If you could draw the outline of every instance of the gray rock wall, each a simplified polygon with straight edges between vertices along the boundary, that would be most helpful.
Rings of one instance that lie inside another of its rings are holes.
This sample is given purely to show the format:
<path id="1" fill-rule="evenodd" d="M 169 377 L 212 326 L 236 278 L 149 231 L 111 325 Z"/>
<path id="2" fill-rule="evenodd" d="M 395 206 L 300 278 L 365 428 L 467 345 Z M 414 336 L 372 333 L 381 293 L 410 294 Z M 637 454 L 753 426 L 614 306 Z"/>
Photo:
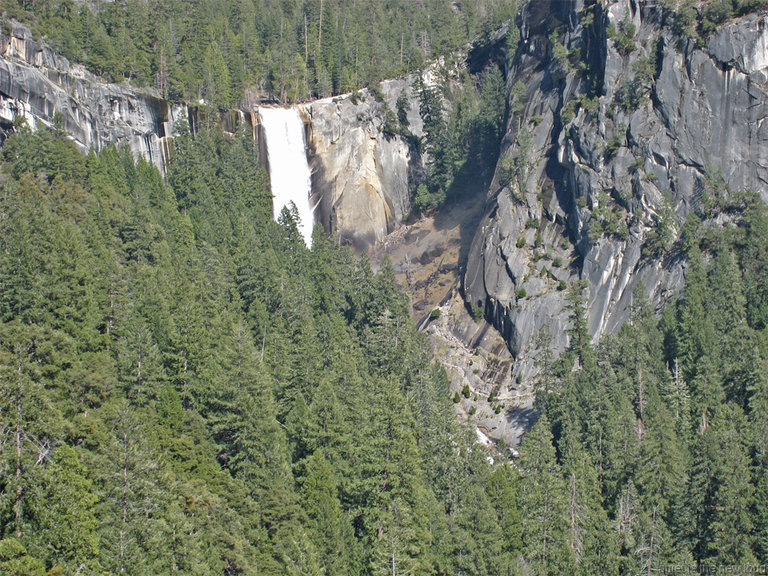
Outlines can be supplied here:
<path id="1" fill-rule="evenodd" d="M 689 212 L 695 209 L 707 176 L 719 171 L 732 190 L 754 190 L 768 202 L 768 122 L 768 17 L 753 15 L 726 24 L 701 47 L 682 41 L 660 25 L 660 10 L 648 3 L 624 0 L 596 6 L 593 23 L 582 27 L 583 3 L 538 2 L 529 4 L 519 20 L 524 41 L 509 74 L 508 89 L 520 80 L 526 85 L 527 99 L 523 112 L 509 118 L 497 174 L 488 195 L 486 215 L 474 238 L 464 282 L 466 303 L 485 307 L 486 315 L 503 334 L 518 361 L 514 370 L 523 380 L 535 374 L 536 340 L 543 333 L 557 351 L 567 346 L 568 314 L 564 286 L 583 279 L 587 287 L 589 330 L 595 337 L 618 330 L 627 317 L 634 291 L 641 286 L 659 308 L 684 287 L 684 261 L 675 243 L 653 252 L 648 242 L 659 232 L 665 211 L 671 214 L 669 234 L 676 239 Z M 608 23 L 618 26 L 627 17 L 636 25 L 635 49 L 622 55 L 607 34 Z M 579 50 L 583 58 L 558 63 L 548 36 L 558 24 L 563 31 L 558 40 L 572 54 Z M 522 175 L 509 176 L 509 166 L 523 166 Z"/>
<path id="2" fill-rule="evenodd" d="M 359 99 L 345 97 L 323 100 L 301 106 L 308 124 L 308 146 L 313 174 L 313 189 L 317 208 L 316 217 L 331 231 L 360 249 L 366 249 L 392 231 L 409 211 L 412 192 L 422 177 L 423 165 L 412 139 L 384 134 L 383 127 L 387 107 L 394 115 L 398 98 L 404 91 L 412 101 L 408 116 L 410 130 L 418 137 L 421 133 L 421 121 L 411 79 L 384 81 L 379 87 L 384 101 L 378 101 L 364 90 Z M 31 128 L 52 125 L 57 116 L 82 153 L 92 149 L 99 151 L 109 144 L 128 145 L 135 156 L 147 158 L 164 173 L 175 122 L 182 117 L 188 119 L 191 129 L 196 130 L 198 108 L 171 104 L 149 90 L 139 91 L 127 86 L 106 83 L 54 52 L 48 46 L 33 41 L 29 29 L 16 25 L 10 36 L 0 36 L 0 139 L 10 133 L 22 117 Z M 259 139 L 262 157 L 266 159 L 255 114 L 235 112 L 220 117 L 224 131 L 234 132 L 238 123 L 249 122 L 254 128 L 254 137 Z"/>
<path id="3" fill-rule="evenodd" d="M 99 151 L 109 144 L 128 145 L 136 157 L 143 156 L 163 171 L 168 157 L 168 138 L 173 132 L 173 122 L 187 115 L 186 106 L 173 106 L 152 92 L 139 92 L 124 86 L 104 83 L 89 73 L 81 66 L 73 64 L 44 45 L 33 41 L 28 29 L 16 25 L 10 36 L 0 36 L 0 128 L 6 134 L 13 130 L 13 126 L 22 116 L 33 129 L 41 125 L 52 125 L 57 116 L 62 120 L 64 128 L 82 152 L 92 149 Z"/>

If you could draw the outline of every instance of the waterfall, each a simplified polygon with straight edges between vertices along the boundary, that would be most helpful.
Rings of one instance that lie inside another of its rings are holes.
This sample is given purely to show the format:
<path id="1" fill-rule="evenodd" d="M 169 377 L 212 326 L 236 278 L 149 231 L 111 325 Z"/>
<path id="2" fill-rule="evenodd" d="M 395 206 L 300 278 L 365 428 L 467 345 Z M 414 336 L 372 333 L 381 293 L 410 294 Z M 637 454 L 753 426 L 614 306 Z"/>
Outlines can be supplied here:
<path id="1" fill-rule="evenodd" d="M 276 108 L 260 107 L 258 111 L 266 143 L 273 201 L 273 217 L 277 219 L 283 207 L 293 202 L 297 209 L 301 222 L 299 228 L 307 246 L 311 247 L 312 231 L 314 223 L 313 212 L 310 202 L 311 182 L 311 175 L 307 160 L 304 123 L 297 109 L 291 108 Z"/>

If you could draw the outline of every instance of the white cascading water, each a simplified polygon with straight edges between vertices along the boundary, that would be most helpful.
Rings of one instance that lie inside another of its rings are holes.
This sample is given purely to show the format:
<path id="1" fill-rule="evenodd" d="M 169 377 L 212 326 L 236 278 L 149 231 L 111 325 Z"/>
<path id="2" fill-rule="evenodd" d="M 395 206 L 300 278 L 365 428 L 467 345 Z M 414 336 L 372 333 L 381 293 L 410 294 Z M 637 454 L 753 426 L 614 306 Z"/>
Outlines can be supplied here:
<path id="1" fill-rule="evenodd" d="M 297 209 L 301 221 L 299 229 L 307 246 L 311 247 L 313 224 L 314 226 L 313 210 L 310 203 L 311 183 L 311 173 L 307 162 L 304 123 L 297 109 L 284 108 L 260 107 L 258 111 L 266 143 L 273 200 L 273 218 L 277 219 L 283 207 L 293 202 Z"/>

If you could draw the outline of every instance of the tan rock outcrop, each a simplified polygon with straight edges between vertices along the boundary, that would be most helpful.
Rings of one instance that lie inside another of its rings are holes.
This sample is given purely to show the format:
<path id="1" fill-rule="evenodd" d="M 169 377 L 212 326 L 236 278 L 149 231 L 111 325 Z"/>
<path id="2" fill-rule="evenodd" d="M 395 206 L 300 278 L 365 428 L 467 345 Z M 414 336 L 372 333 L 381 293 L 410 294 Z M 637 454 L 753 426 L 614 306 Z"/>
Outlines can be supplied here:
<path id="1" fill-rule="evenodd" d="M 418 113 L 418 98 L 409 79 L 399 79 L 381 83 L 381 98 L 376 98 L 368 92 L 317 101 L 303 106 L 309 125 L 310 164 L 313 174 L 313 197 L 317 206 L 315 217 L 328 231 L 335 232 L 342 241 L 350 243 L 358 249 L 366 249 L 395 229 L 411 209 L 410 199 L 423 171 L 422 161 L 415 143 L 421 132 L 421 120 Z M 405 92 L 409 105 L 407 128 L 413 136 L 385 132 L 385 117 L 396 118 L 396 101 Z"/>

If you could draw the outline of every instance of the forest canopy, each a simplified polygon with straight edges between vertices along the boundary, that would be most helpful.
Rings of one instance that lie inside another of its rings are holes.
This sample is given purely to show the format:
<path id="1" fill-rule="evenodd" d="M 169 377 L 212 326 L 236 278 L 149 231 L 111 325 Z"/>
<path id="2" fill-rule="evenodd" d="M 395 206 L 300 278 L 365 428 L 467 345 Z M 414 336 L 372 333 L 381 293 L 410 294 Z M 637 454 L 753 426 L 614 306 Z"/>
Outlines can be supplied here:
<path id="1" fill-rule="evenodd" d="M 7 574 L 295 574 L 392 574 L 434 574 L 463 570 L 502 573 L 515 562 L 520 537 L 503 531 L 503 521 L 516 526 L 512 470 L 492 471 L 485 450 L 474 450 L 472 435 L 454 420 L 446 374 L 432 362 L 427 342 L 412 324 L 408 298 L 396 285 L 391 264 L 375 273 L 366 257 L 358 258 L 317 229 L 311 251 L 306 248 L 290 209 L 273 222 L 267 178 L 258 161 L 254 142 L 244 133 L 229 142 L 219 130 L 178 135 L 166 182 L 152 165 L 114 147 L 83 157 L 61 131 L 20 129 L 2 147 L 0 216 L 0 573 Z"/>
<path id="2" fill-rule="evenodd" d="M 378 272 L 317 229 L 311 250 L 306 249 L 290 209 L 273 222 L 268 184 L 251 139 L 243 133 L 230 142 L 217 130 L 179 134 L 166 182 L 152 165 L 114 147 L 83 157 L 61 131 L 20 129 L 2 147 L 0 221 L 0 569 L 9 574 L 125 572 L 129 574 L 461 574 L 639 574 L 674 565 L 754 565 L 768 562 L 767 331 L 768 210 L 756 195 L 712 190 L 700 216 L 692 215 L 675 250 L 688 261 L 685 293 L 659 317 L 638 291 L 629 324 L 594 346 L 586 330 L 582 293 L 572 291 L 570 345 L 561 357 L 544 363 L 536 402 L 540 418 L 524 438 L 518 461 L 475 444 L 472 430 L 455 422 L 447 378 L 412 323 L 408 298 L 395 284 L 393 268 L 386 261 Z"/>
<path id="3" fill-rule="evenodd" d="M 353 0 L 136 0 L 77 2 L 70 0 L 0 0 L 0 9 L 5 15 L 6 34 L 12 18 L 31 26 L 36 38 L 43 39 L 56 50 L 107 79 L 158 88 L 162 96 L 174 101 L 196 102 L 201 99 L 223 109 L 261 99 L 293 102 L 348 92 L 378 81 L 420 69 L 427 59 L 446 56 L 516 15 L 515 0 L 482 0 L 458 3 L 445 0 L 395 0 L 386 2 Z"/>
<path id="4" fill-rule="evenodd" d="M 21 124 L 0 149 L 0 575 L 125 574 L 434 576 L 440 574 L 538 575 L 653 574 L 678 566 L 751 567 L 768 564 L 768 210 L 759 195 L 732 190 L 712 171 L 678 238 L 670 238 L 664 257 L 685 262 L 685 289 L 656 310 L 640 288 L 633 299 L 630 320 L 618 333 L 593 342 L 586 326 L 585 295 L 577 283 L 570 293 L 569 345 L 558 359 L 542 357 L 535 409 L 540 417 L 523 439 L 518 458 L 477 445 L 473 429 L 455 422 L 447 377 L 412 324 L 409 297 L 396 285 L 393 267 L 386 260 L 376 272 L 366 256 L 357 257 L 317 227 L 311 250 L 301 241 L 295 212 L 287 209 L 273 222 L 269 183 L 250 135 L 227 137 L 214 125 L 192 134 L 180 124 L 165 180 L 153 165 L 115 146 L 83 156 L 58 126 L 33 132 Z M 223 108 L 251 96 L 291 100 L 352 88 L 457 45 L 504 13 L 505 3 L 470 21 L 470 3 L 380 3 L 344 2 L 244 2 L 158 2 L 2 2 L 8 16 L 26 19 L 62 51 L 113 79 L 157 86 L 173 99 L 204 98 Z M 420 210 L 432 211 L 488 158 L 503 136 L 503 72 L 488 69 L 477 103 L 469 88 L 458 91 L 449 115 L 435 92 L 419 90 L 429 161 Z M 392 10 L 409 8 L 416 16 L 410 33 L 388 33 Z M 472 158 L 458 155 L 473 136 Z"/>

